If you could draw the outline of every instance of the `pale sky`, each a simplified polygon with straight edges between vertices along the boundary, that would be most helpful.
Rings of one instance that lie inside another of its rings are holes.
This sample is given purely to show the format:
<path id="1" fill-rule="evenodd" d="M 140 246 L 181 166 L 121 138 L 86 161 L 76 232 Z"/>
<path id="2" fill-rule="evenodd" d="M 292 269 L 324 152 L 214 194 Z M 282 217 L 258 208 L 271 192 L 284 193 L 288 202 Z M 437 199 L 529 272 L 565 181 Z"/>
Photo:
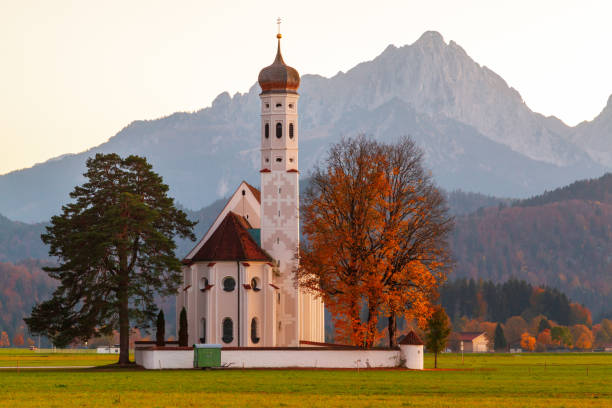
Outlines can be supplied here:
<path id="1" fill-rule="evenodd" d="M 480 0 L 326 1 L 251 1 L 59 0 L 0 0 L 0 174 L 26 167 L 66 153 L 76 153 L 104 142 L 135 119 L 154 119 L 179 111 L 194 111 L 209 106 L 216 95 L 224 91 L 245 93 L 256 80 L 259 70 L 273 61 L 275 51 L 276 17 L 282 17 L 284 59 L 301 73 L 331 76 L 379 55 L 390 43 L 399 46 L 413 43 L 426 30 L 440 31 L 446 41 L 455 40 L 473 59 L 496 72 L 520 92 L 530 109 L 548 115 L 554 115 L 571 125 L 594 118 L 603 108 L 612 90 L 612 1 L 515 0 L 511 1 Z"/>

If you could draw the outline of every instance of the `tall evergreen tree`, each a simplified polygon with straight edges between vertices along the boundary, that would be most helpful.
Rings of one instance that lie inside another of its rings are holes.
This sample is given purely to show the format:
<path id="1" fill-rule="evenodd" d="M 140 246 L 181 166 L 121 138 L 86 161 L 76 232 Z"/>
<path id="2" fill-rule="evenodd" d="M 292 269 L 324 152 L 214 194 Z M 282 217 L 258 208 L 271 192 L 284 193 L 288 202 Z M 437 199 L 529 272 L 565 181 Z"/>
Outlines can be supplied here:
<path id="1" fill-rule="evenodd" d="M 57 346 L 65 346 L 75 339 L 85 341 L 93 336 L 107 335 L 118 328 L 120 336 L 119 364 L 129 364 L 129 340 L 130 326 L 149 327 L 156 315 L 155 294 L 168 295 L 175 293 L 182 281 L 180 261 L 175 256 L 174 235 L 195 240 L 192 230 L 195 223 L 188 220 L 185 213 L 175 208 L 173 199 L 167 196 L 168 187 L 145 159 L 137 156 L 122 158 L 116 154 L 99 154 L 87 160 L 86 182 L 71 193 L 72 202 L 62 207 L 62 215 L 52 217 L 51 224 L 40 238 L 50 247 L 49 254 L 57 258 L 60 266 L 44 268 L 51 277 L 59 280 L 59 285 L 51 299 L 35 306 L 30 317 L 25 319 L 32 333 L 46 335 Z"/>
<path id="2" fill-rule="evenodd" d="M 500 323 L 497 323 L 494 336 L 494 349 L 497 350 L 506 350 L 507 346 L 507 341 L 505 337 L 503 329 Z"/>
<path id="3" fill-rule="evenodd" d="M 156 326 L 156 345 L 162 347 L 165 345 L 165 320 L 163 310 L 160 310 L 157 317 Z"/>
<path id="4" fill-rule="evenodd" d="M 551 328 L 551 326 L 549 322 L 546 318 L 544 318 L 540 320 L 538 327 L 538 333 L 539 333 L 547 329 L 550 330 Z"/>
<path id="5" fill-rule="evenodd" d="M 435 308 L 435 310 L 428 322 L 426 337 L 426 346 L 429 351 L 434 353 L 435 359 L 434 367 L 437 368 L 437 357 L 440 352 L 444 350 L 451 330 L 449 326 L 449 319 L 443 307 L 439 306 Z"/>
<path id="6" fill-rule="evenodd" d="M 187 315 L 185 307 L 182 307 L 180 314 L 179 323 L 179 327 L 178 340 L 179 346 L 186 347 L 188 344 L 188 326 Z"/>

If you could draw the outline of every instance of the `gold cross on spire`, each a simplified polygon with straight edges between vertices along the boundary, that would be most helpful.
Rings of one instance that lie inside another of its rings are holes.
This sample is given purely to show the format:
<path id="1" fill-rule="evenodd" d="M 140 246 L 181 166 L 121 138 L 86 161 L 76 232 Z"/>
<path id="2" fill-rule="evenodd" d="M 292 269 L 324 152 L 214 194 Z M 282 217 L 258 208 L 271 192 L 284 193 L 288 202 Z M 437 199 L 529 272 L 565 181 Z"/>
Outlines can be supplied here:
<path id="1" fill-rule="evenodd" d="M 280 29 L 281 19 L 279 16 L 277 19 L 278 31 L 277 38 L 279 38 L 279 40 L 282 36 L 280 32 Z"/>

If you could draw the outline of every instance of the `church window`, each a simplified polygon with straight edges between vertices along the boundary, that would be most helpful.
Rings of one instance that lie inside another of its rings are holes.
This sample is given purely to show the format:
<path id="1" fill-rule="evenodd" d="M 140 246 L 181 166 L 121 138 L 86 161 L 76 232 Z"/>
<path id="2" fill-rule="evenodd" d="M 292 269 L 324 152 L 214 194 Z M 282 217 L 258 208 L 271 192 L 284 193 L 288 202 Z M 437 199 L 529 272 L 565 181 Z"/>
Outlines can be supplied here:
<path id="1" fill-rule="evenodd" d="M 282 158 L 278 157 L 276 158 L 276 162 L 282 162 Z"/>
<path id="2" fill-rule="evenodd" d="M 201 331 L 202 335 L 200 338 L 200 343 L 206 343 L 206 320 L 207 319 L 203 318 L 201 320 Z"/>
<path id="3" fill-rule="evenodd" d="M 269 103 L 266 103 L 265 106 L 267 108 L 271 107 L 270 106 Z"/>
<path id="4" fill-rule="evenodd" d="M 257 292 L 261 290 L 258 279 L 254 277 L 251 281 L 251 287 L 253 291 Z"/>
<path id="5" fill-rule="evenodd" d="M 252 343 L 256 344 L 258 343 L 260 339 L 258 336 L 258 332 L 257 327 L 258 329 L 258 323 L 257 318 L 253 318 L 251 322 L 251 339 Z"/>
<path id="6" fill-rule="evenodd" d="M 288 160 L 292 163 L 294 160 L 295 159 L 291 158 Z"/>
<path id="7" fill-rule="evenodd" d="M 226 277 L 223 281 L 223 290 L 227 292 L 231 292 L 235 289 L 236 283 L 233 277 Z"/>
<path id="8" fill-rule="evenodd" d="M 245 190 L 243 188 L 242 193 L 242 195 L 245 196 L 246 194 Z"/>
<path id="9" fill-rule="evenodd" d="M 280 240 L 278 236 L 277 238 L 277 244 L 281 243 L 280 242 Z"/>
<path id="10" fill-rule="evenodd" d="M 290 109 L 293 109 L 293 104 L 290 104 L 288 105 Z"/>
<path id="11" fill-rule="evenodd" d="M 233 340 L 233 323 L 232 319 L 228 317 L 223 320 L 222 325 L 222 341 L 225 343 L 231 343 Z"/>
<path id="12" fill-rule="evenodd" d="M 279 186 L 278 193 L 280 194 L 281 193 L 281 189 Z"/>
<path id="13" fill-rule="evenodd" d="M 270 138 L 269 137 L 269 123 L 266 123 L 264 129 L 264 134 L 266 139 Z"/>
<path id="14" fill-rule="evenodd" d="M 280 103 L 276 103 L 276 107 L 279 108 L 277 107 L 282 107 L 282 104 Z"/>
<path id="15" fill-rule="evenodd" d="M 267 164 L 269 162 L 269 158 L 266 158 L 265 161 Z"/>
<path id="16" fill-rule="evenodd" d="M 208 279 L 206 277 L 202 277 L 200 280 L 199 288 L 202 292 L 203 291 L 208 287 L 209 283 Z"/>
<path id="17" fill-rule="evenodd" d="M 294 125 L 295 124 L 291 123 L 289 125 L 289 138 L 292 139 L 293 139 L 294 135 Z"/>
<path id="18" fill-rule="evenodd" d="M 277 293 L 277 302 L 280 306 L 281 301 L 280 300 L 280 293 Z"/>
<path id="19" fill-rule="evenodd" d="M 276 136 L 277 138 L 281 138 L 282 136 L 282 125 L 280 122 L 276 124 Z"/>

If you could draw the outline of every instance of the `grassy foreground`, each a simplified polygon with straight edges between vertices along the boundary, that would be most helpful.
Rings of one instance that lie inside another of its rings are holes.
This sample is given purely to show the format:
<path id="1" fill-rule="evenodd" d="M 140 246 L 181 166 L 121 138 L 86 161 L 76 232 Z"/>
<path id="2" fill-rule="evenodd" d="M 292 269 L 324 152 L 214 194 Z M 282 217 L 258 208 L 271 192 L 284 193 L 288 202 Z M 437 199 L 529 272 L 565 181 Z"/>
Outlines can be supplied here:
<path id="1" fill-rule="evenodd" d="M 124 407 L 227 406 L 245 406 L 388 407 L 605 407 L 612 407 L 612 354 L 587 353 L 581 354 L 566 354 L 480 355 L 466 355 L 464 365 L 456 354 L 443 355 L 439 359 L 439 366 L 447 370 L 431 371 L 382 370 L 220 370 L 205 371 L 199 370 L 163 371 L 86 369 L 78 370 L 0 370 L 0 406 L 21 407 L 97 407 L 120 406 Z M 433 366 L 433 357 L 426 355 L 426 367 Z M 114 362 L 117 356 L 102 356 Z M 76 365 L 66 357 L 67 365 Z M 7 358 L 3 352 L 0 358 Z"/>

